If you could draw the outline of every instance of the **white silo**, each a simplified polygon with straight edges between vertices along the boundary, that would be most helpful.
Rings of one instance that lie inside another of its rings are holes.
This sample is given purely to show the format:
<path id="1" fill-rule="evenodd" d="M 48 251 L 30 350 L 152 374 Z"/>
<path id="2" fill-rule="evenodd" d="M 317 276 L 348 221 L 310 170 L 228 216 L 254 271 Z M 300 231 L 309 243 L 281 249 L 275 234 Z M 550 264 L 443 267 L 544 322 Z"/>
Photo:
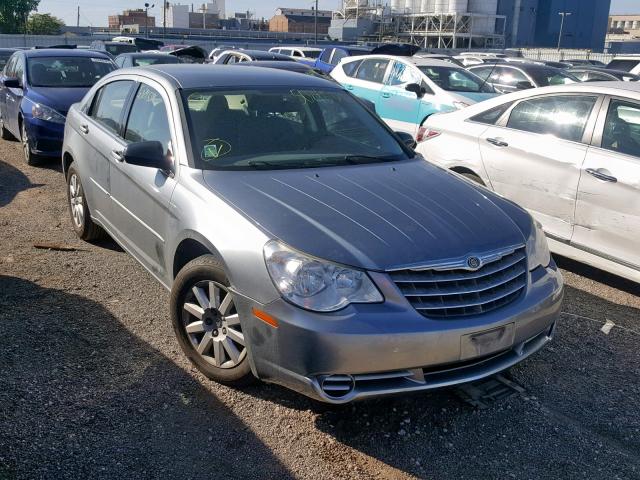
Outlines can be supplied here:
<path id="1" fill-rule="evenodd" d="M 435 0 L 434 3 L 434 13 L 439 14 L 443 14 L 448 12 L 449 4 L 449 0 Z"/>
<path id="2" fill-rule="evenodd" d="M 415 13 L 417 13 L 417 10 L 419 10 L 419 4 L 420 0 L 416 1 L 417 0 L 405 0 L 405 12 L 410 14 Z"/>
<path id="3" fill-rule="evenodd" d="M 468 12 L 473 13 L 489 15 L 497 15 L 498 0 L 468 0 Z M 495 31 L 495 18 L 474 17 L 472 26 L 474 34 L 493 34 Z"/>
<path id="4" fill-rule="evenodd" d="M 448 13 L 454 14 L 455 13 L 466 13 L 467 11 L 468 1 L 466 0 L 449 0 L 448 9 Z"/>
<path id="5" fill-rule="evenodd" d="M 420 13 L 434 13 L 435 9 L 435 0 L 422 0 L 421 3 Z"/>
<path id="6" fill-rule="evenodd" d="M 391 11 L 394 13 L 404 13 L 404 10 L 405 0 L 391 0 L 390 7 L 391 5 Z"/>

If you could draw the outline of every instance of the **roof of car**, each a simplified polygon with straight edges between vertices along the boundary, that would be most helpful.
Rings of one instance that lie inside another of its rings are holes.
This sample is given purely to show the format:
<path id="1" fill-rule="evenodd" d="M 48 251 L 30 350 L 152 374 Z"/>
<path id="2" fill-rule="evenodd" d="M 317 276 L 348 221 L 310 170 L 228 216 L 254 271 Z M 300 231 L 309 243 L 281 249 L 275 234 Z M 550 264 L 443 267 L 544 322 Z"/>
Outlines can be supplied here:
<path id="1" fill-rule="evenodd" d="M 279 45 L 274 47 L 273 47 L 269 50 L 280 48 L 280 49 L 284 48 L 289 49 L 297 49 L 303 51 L 321 51 L 322 49 L 323 48 L 306 46 L 288 45 Z"/>
<path id="2" fill-rule="evenodd" d="M 247 67 L 251 66 L 256 67 L 267 67 L 300 72 L 306 72 L 313 69 L 310 65 L 298 62 L 292 62 L 272 61 L 266 60 L 268 61 L 262 61 L 256 62 L 252 61 L 235 63 L 230 65 L 237 66 L 242 66 Z"/>
<path id="3" fill-rule="evenodd" d="M 506 62 L 504 63 L 497 64 L 494 66 L 517 68 L 528 72 L 545 71 L 551 70 L 556 71 L 564 71 L 558 68 L 542 64 L 533 63 L 525 62 Z M 472 69 L 480 67 L 487 67 L 493 64 L 481 64 L 479 65 L 473 65 L 466 68 Z"/>
<path id="4" fill-rule="evenodd" d="M 249 50 L 231 49 L 227 49 L 222 53 L 237 53 L 246 55 L 258 59 L 262 58 L 267 59 L 280 58 L 285 59 L 289 59 L 290 57 L 280 54 L 276 52 L 272 52 L 261 50 Z"/>
<path id="5" fill-rule="evenodd" d="M 111 58 L 106 54 L 96 50 L 80 49 L 66 49 L 45 48 L 41 49 L 25 50 L 23 52 L 27 58 L 38 57 L 50 57 L 54 56 L 61 57 L 91 57 Z"/>
<path id="6" fill-rule="evenodd" d="M 359 59 L 377 59 L 400 60 L 412 63 L 417 66 L 436 66 L 452 68 L 452 67 L 461 68 L 456 65 L 445 61 L 433 58 L 399 56 L 391 55 L 374 54 L 370 55 L 364 55 L 348 57 L 343 60 L 344 62 L 348 62 Z"/>
<path id="7" fill-rule="evenodd" d="M 303 76 L 297 73 L 280 69 L 266 68 L 249 66 L 244 68 L 231 68 L 227 65 L 203 64 L 162 64 L 149 66 L 122 69 L 118 70 L 118 74 L 146 75 L 171 84 L 176 87 L 188 89 L 193 88 L 218 87 L 248 87 L 275 86 L 279 85 L 288 86 L 319 88 L 325 87 L 342 88 L 333 82 L 314 76 Z"/>
<path id="8" fill-rule="evenodd" d="M 600 67 L 588 64 L 578 65 L 567 69 L 568 72 L 581 71 L 590 71 L 622 75 L 629 75 L 627 76 L 635 75 L 623 70 L 614 69 L 610 69 L 605 67 Z"/>
<path id="9" fill-rule="evenodd" d="M 137 58 L 141 57 L 148 58 L 162 58 L 171 57 L 176 58 L 168 53 L 162 52 L 152 52 L 146 51 L 144 52 L 127 52 L 120 54 L 116 57 L 130 57 Z"/>

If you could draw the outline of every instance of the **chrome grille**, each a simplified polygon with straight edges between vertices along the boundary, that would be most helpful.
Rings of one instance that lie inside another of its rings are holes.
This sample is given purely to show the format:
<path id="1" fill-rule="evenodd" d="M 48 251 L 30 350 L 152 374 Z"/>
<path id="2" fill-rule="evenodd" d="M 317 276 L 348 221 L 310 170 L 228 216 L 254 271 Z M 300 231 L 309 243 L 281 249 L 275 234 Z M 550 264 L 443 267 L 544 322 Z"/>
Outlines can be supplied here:
<path id="1" fill-rule="evenodd" d="M 408 269 L 389 272 L 392 279 L 414 308 L 426 317 L 441 318 L 459 317 L 483 314 L 504 306 L 518 298 L 525 289 L 527 280 L 527 267 L 525 247 L 523 246 L 499 256 L 475 271 L 471 271 L 463 268 L 415 270 Z"/>

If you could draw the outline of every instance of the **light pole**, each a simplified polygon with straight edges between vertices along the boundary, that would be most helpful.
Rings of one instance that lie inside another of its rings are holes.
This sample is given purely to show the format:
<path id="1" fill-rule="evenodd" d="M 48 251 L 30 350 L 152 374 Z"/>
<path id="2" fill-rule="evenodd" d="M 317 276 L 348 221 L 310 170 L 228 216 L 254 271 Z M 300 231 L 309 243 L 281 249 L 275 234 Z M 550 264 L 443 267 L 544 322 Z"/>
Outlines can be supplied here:
<path id="1" fill-rule="evenodd" d="M 560 51 L 562 38 L 563 28 L 565 17 L 566 16 L 570 16 L 572 12 L 558 12 L 561 17 L 561 22 L 558 40 L 558 43 L 557 50 Z"/>
<path id="2" fill-rule="evenodd" d="M 145 8 L 145 35 L 148 39 L 148 10 L 149 8 L 153 8 L 156 6 L 153 4 L 146 3 L 144 4 Z"/>
<path id="3" fill-rule="evenodd" d="M 318 0 L 315 0 L 315 7 L 314 14 L 315 12 L 314 21 L 314 38 L 315 44 L 317 47 L 318 41 Z"/>

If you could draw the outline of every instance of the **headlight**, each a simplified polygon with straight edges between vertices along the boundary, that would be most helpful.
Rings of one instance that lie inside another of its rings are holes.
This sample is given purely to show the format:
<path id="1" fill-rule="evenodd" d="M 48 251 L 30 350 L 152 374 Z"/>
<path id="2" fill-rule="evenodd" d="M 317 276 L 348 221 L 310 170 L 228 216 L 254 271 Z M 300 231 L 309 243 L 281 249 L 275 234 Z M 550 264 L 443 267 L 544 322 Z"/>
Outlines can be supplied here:
<path id="1" fill-rule="evenodd" d="M 65 123 L 65 116 L 59 113 L 53 109 L 49 107 L 36 103 L 34 103 L 32 107 L 32 116 L 38 119 L 54 123 L 63 124 Z"/>
<path id="2" fill-rule="evenodd" d="M 526 247 L 528 262 L 528 267 L 530 271 L 540 266 L 547 267 L 551 261 L 551 257 L 546 237 L 539 222 L 533 220 L 532 229 Z"/>
<path id="3" fill-rule="evenodd" d="M 460 110 L 470 106 L 470 104 L 460 101 L 454 101 L 453 104 L 456 109 Z"/>
<path id="4" fill-rule="evenodd" d="M 383 301 L 383 297 L 365 272 L 311 257 L 290 248 L 272 239 L 264 246 L 264 253 L 267 267 L 270 275 L 276 287 L 285 299 L 296 305 L 306 309 L 321 312 L 327 312 L 339 310 L 351 303 L 374 303 Z"/>

